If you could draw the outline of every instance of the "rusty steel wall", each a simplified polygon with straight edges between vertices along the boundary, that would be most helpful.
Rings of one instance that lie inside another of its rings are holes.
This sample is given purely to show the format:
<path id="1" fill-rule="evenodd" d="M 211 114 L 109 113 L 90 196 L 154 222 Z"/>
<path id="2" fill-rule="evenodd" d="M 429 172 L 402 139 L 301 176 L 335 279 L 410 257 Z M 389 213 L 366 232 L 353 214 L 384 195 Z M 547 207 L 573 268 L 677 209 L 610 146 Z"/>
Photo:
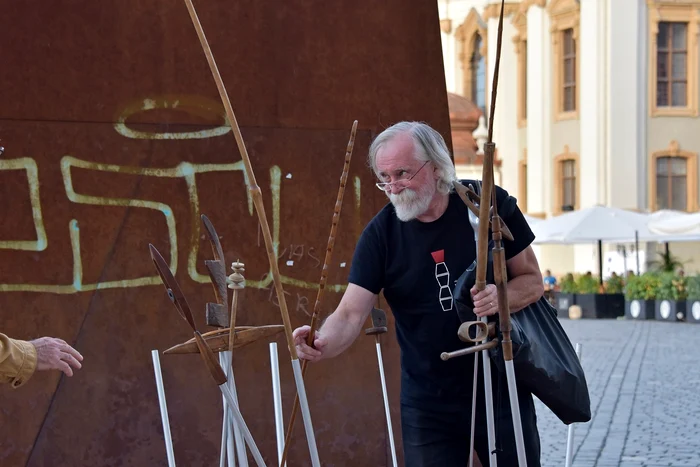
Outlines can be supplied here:
<path id="1" fill-rule="evenodd" d="M 211 219 L 221 238 L 227 263 L 239 259 L 247 265 L 238 325 L 281 324 L 275 291 L 262 279 L 270 269 L 255 212 L 247 197 L 241 159 L 210 72 L 184 2 L 176 0 L 116 0 L 53 2 L 2 2 L 0 34 L 0 145 L 5 147 L 0 166 L 0 332 L 26 340 L 46 335 L 64 338 L 84 355 L 83 367 L 70 379 L 57 372 L 39 372 L 20 390 L 0 386 L 0 466 L 167 466 L 151 353 L 191 338 L 191 331 L 168 300 L 147 252 L 152 242 L 175 267 L 199 327 L 205 331 L 204 304 L 215 300 L 203 261 L 212 257 L 199 217 L 203 212 Z M 451 142 L 436 2 L 425 0 L 347 1 L 289 0 L 275 2 L 200 0 L 194 2 L 236 113 L 263 194 L 269 222 L 279 246 L 279 260 L 293 327 L 309 323 L 352 120 L 360 121 L 323 308 L 324 317 L 339 302 L 355 244 L 364 224 L 386 203 L 365 163 L 372 136 L 398 120 L 422 120 L 431 124 Z M 323 466 L 378 466 L 391 464 L 374 341 L 362 333 L 352 347 L 335 359 L 310 366 L 305 381 Z M 177 465 L 217 465 L 221 426 L 221 394 L 197 357 L 160 355 Z M 268 464 L 277 462 L 268 341 L 236 350 L 234 359 L 241 409 Z M 399 360 L 391 313 L 389 333 L 382 339 L 397 447 L 400 457 Z M 296 391 L 284 334 L 277 335 L 286 427 Z M 298 416 L 289 465 L 310 465 L 303 425 Z"/>

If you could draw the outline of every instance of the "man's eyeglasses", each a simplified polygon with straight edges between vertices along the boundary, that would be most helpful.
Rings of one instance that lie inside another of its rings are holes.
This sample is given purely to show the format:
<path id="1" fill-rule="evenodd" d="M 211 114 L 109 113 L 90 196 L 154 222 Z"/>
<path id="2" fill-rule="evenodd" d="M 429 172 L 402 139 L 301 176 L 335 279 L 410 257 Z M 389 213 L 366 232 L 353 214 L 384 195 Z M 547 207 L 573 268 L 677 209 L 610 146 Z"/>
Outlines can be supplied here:
<path id="1" fill-rule="evenodd" d="M 393 182 L 379 182 L 375 184 L 380 190 L 385 191 L 389 191 L 392 186 L 405 187 L 430 161 L 426 161 L 410 178 L 404 179 L 400 179 Z"/>

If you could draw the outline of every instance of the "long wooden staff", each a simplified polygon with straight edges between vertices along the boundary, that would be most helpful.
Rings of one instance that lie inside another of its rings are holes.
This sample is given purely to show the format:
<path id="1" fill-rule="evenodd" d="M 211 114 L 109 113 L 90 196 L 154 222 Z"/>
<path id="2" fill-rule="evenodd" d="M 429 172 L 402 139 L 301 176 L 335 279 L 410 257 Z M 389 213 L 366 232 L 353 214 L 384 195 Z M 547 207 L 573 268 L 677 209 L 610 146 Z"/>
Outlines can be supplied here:
<path id="1" fill-rule="evenodd" d="M 486 249 L 488 238 L 488 227 L 489 197 L 492 205 L 492 237 L 494 244 L 492 251 L 494 272 L 494 279 L 498 294 L 499 316 L 499 326 L 502 338 L 501 343 L 505 365 L 510 403 L 518 458 L 520 467 L 526 467 L 527 465 L 517 392 L 512 350 L 510 309 L 507 292 L 507 274 L 505 252 L 503 245 L 502 222 L 498 214 L 496 195 L 494 187 L 494 162 L 495 144 L 493 140 L 493 125 L 495 110 L 501 53 L 503 29 L 504 6 L 505 0 L 501 0 L 501 8 L 499 20 L 496 59 L 494 73 L 491 99 L 490 118 L 488 129 L 488 138 L 484 148 L 485 156 L 483 168 L 483 191 L 481 195 L 479 237 L 479 252 L 482 256 L 480 261 L 477 265 L 477 287 L 481 284 L 485 284 L 486 269 L 488 258 Z"/>
<path id="2" fill-rule="evenodd" d="M 261 190 L 257 183 L 249 157 L 232 107 L 222 79 L 195 9 L 191 0 L 184 0 L 193 24 L 204 52 L 223 104 L 242 158 L 249 188 L 254 203 L 261 227 L 269 261 L 270 269 L 278 300 L 293 368 L 297 392 L 301 405 L 307 439 L 313 467 L 320 467 L 320 462 L 301 370 L 298 357 L 294 343 L 288 309 L 277 262 L 277 256 L 273 246 L 272 238 L 264 207 Z"/>
<path id="3" fill-rule="evenodd" d="M 331 229 L 327 244 L 326 253 L 319 283 L 319 287 L 310 325 L 310 331 L 307 340 L 307 345 L 312 347 L 315 339 L 315 333 L 318 326 L 319 316 L 326 283 L 336 236 L 349 169 L 355 140 L 358 121 L 355 119 L 352 126 L 350 138 L 348 142 L 337 198 L 332 218 Z M 285 438 L 283 454 L 280 460 L 280 467 L 284 467 L 288 452 L 293 428 L 299 403 L 298 397 L 295 398 Z M 302 376 L 305 376 L 308 361 L 304 360 L 302 364 Z"/>

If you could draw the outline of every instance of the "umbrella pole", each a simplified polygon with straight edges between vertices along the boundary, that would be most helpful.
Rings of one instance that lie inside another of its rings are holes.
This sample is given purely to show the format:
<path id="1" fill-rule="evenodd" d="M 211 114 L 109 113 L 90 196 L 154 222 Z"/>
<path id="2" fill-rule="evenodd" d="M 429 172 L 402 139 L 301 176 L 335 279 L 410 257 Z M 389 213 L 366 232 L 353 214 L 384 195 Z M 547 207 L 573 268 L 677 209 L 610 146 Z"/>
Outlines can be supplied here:
<path id="1" fill-rule="evenodd" d="M 636 266 L 637 276 L 641 275 L 640 274 L 640 270 L 639 251 L 639 240 L 638 231 L 635 231 L 635 248 L 636 262 Z"/>
<path id="2" fill-rule="evenodd" d="M 602 240 L 598 240 L 598 255 L 599 277 L 599 284 L 603 286 L 603 261 L 602 244 Z"/>

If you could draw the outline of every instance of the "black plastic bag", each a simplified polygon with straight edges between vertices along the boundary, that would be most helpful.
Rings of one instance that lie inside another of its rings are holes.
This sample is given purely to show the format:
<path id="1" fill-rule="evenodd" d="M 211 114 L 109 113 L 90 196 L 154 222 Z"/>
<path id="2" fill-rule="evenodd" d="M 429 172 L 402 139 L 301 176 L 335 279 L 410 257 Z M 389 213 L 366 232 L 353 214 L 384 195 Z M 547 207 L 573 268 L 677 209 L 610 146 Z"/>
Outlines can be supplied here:
<path id="1" fill-rule="evenodd" d="M 566 333 L 557 319 L 557 312 L 543 296 L 536 302 L 515 313 L 511 313 L 511 337 L 513 348 L 513 363 L 518 387 L 523 386 L 539 399 L 565 424 L 591 421 L 590 398 L 585 373 Z M 476 261 L 458 279 L 455 289 L 455 302 L 461 322 L 478 320 L 473 311 L 473 304 L 470 291 L 475 284 L 476 274 Z M 501 345 L 489 350 L 489 354 L 499 371 L 505 373 L 505 365 Z M 491 249 L 489 249 L 489 259 L 486 282 L 493 283 Z M 489 321 L 498 321 L 498 315 L 489 316 Z"/>

